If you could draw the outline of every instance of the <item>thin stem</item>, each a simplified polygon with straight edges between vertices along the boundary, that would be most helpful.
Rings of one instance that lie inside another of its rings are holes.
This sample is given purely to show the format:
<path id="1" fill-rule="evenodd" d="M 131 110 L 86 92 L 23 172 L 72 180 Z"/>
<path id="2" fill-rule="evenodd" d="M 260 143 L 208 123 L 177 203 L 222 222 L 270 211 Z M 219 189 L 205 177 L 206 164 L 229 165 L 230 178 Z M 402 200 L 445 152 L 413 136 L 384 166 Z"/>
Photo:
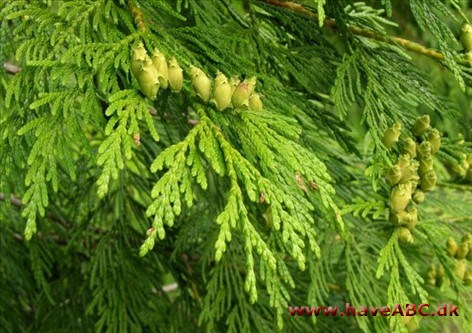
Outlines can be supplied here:
<path id="1" fill-rule="evenodd" d="M 425 46 L 403 38 L 379 34 L 373 31 L 367 30 L 354 26 L 349 26 L 350 30 L 353 34 L 391 44 L 400 46 L 407 50 L 415 52 L 440 61 L 446 60 L 443 54 L 433 49 L 426 48 Z M 300 4 L 288 1 L 272 0 L 261 0 L 266 3 L 274 6 L 281 7 L 303 14 L 314 20 L 318 20 L 318 14 Z M 324 21 L 324 26 L 335 30 L 339 29 L 334 19 L 326 18 Z M 468 65 L 470 63 L 465 59 L 461 59 L 457 61 L 464 65 Z"/>

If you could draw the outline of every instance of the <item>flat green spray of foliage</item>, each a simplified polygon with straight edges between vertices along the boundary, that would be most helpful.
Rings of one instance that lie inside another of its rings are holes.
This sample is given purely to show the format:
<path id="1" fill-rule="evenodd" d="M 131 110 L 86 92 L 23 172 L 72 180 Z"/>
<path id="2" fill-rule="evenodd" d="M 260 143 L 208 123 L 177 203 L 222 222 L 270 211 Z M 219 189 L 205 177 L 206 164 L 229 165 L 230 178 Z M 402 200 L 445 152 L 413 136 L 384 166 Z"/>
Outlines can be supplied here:
<path id="1" fill-rule="evenodd" d="M 420 331 L 472 331 L 471 286 L 472 280 L 472 190 L 472 54 L 460 33 L 462 23 L 471 17 L 464 1 L 419 0 L 358 2 L 327 0 L 282 1 L 278 0 L 138 0 L 28 1 L 4 0 L 0 9 L 0 59 L 5 67 L 0 73 L 0 326 L 3 332 L 300 332 L 316 331 L 411 332 L 419 326 Z M 448 303 L 459 305 L 460 316 L 445 319 L 386 317 L 290 317 L 288 306 L 344 306 L 347 302 L 355 306 L 377 306 L 426 302 L 433 306 Z M 141 44 L 150 56 L 156 48 L 166 60 L 182 69 L 184 82 L 180 89 L 158 80 L 145 87 L 140 76 L 146 64 L 133 74 L 133 53 Z M 233 87 L 243 89 L 257 77 L 254 95 L 263 105 L 237 102 L 232 92 L 232 104 L 221 111 L 216 96 L 216 76 L 243 81 Z M 193 65 L 209 78 L 214 99 L 201 98 Z M 431 126 L 422 133 L 417 117 L 428 114 Z"/>

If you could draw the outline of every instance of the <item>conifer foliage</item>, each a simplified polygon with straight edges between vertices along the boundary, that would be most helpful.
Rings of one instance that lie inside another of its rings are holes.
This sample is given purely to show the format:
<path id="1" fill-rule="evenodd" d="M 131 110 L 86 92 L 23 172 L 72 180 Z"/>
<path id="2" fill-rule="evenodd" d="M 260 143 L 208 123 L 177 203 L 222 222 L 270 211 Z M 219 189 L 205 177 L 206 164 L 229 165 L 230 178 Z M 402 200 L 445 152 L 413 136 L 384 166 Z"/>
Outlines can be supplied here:
<path id="1" fill-rule="evenodd" d="M 320 0 L 126 0 L 40 1 L 4 0 L 0 12 L 0 58 L 5 68 L 0 73 L 0 291 L 0 326 L 3 332 L 228 332 L 388 331 L 444 330 L 454 326 L 472 332 L 472 102 L 472 18 L 460 1 L 387 0 L 363 2 Z M 291 317 L 287 306 L 345 306 L 345 302 L 357 306 L 452 303 L 459 306 L 460 316 L 437 321 L 427 317 Z"/>

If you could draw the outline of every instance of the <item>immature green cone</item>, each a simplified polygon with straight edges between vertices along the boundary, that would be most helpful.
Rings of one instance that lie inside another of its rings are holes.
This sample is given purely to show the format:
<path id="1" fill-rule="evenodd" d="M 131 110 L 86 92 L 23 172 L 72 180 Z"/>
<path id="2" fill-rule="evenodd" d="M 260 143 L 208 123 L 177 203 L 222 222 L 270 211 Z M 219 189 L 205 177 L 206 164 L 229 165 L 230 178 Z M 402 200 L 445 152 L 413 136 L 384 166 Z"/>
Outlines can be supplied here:
<path id="1" fill-rule="evenodd" d="M 465 243 L 469 244 L 469 248 L 472 248 L 472 233 L 469 232 L 467 233 L 462 237 L 461 242 L 464 243 Z"/>
<path id="2" fill-rule="evenodd" d="M 249 95 L 253 94 L 254 92 L 257 81 L 257 78 L 254 76 L 250 78 L 244 80 L 243 83 L 246 83 L 248 85 Z"/>
<path id="3" fill-rule="evenodd" d="M 467 286 L 468 286 L 472 285 L 472 269 L 468 268 L 470 269 L 467 269 L 464 275 L 463 280 L 464 284 Z"/>
<path id="4" fill-rule="evenodd" d="M 155 99 L 159 88 L 159 83 L 157 70 L 148 56 L 144 63 L 142 69 L 138 75 L 138 81 L 140 85 L 141 90 L 145 95 L 151 99 Z"/>
<path id="5" fill-rule="evenodd" d="M 173 57 L 169 60 L 168 65 L 168 70 L 169 74 L 168 83 L 170 87 L 170 89 L 174 92 L 178 92 L 182 89 L 183 83 L 183 72 L 175 57 Z"/>
<path id="6" fill-rule="evenodd" d="M 387 128 L 387 129 L 384 134 L 382 141 L 387 148 L 391 148 L 398 140 L 400 135 L 401 129 L 401 125 L 400 123 L 396 123 L 391 127 Z"/>
<path id="7" fill-rule="evenodd" d="M 404 227 L 399 227 L 398 230 L 398 238 L 401 242 L 406 243 L 413 243 L 414 241 L 413 235 L 409 229 Z"/>
<path id="8" fill-rule="evenodd" d="M 433 157 L 431 156 L 427 156 L 423 158 L 422 158 L 419 165 L 418 171 L 419 175 L 423 176 L 432 170 L 433 170 Z"/>
<path id="9" fill-rule="evenodd" d="M 139 43 L 133 50 L 131 64 L 131 70 L 134 76 L 138 77 L 140 72 L 141 72 L 143 64 L 147 57 L 147 52 L 142 43 Z"/>
<path id="10" fill-rule="evenodd" d="M 431 150 L 432 154 L 434 154 L 439 151 L 441 144 L 441 137 L 439 131 L 436 129 L 432 129 L 428 135 L 427 139 L 431 146 Z"/>
<path id="11" fill-rule="evenodd" d="M 409 223 L 410 217 L 409 213 L 405 210 L 397 213 L 393 212 L 390 212 L 389 219 L 390 223 L 398 227 L 407 225 Z"/>
<path id="12" fill-rule="evenodd" d="M 154 51 L 151 59 L 158 72 L 158 77 L 160 85 L 163 89 L 167 89 L 168 85 L 168 65 L 165 56 L 156 48 Z"/>
<path id="13" fill-rule="evenodd" d="M 421 160 L 432 155 L 432 147 L 429 141 L 423 141 L 421 144 L 417 145 L 417 157 Z"/>
<path id="14" fill-rule="evenodd" d="M 407 138 L 406 140 L 402 142 L 402 152 L 406 154 L 409 154 L 411 158 L 417 157 L 416 156 L 416 142 L 411 138 Z"/>
<path id="15" fill-rule="evenodd" d="M 418 189 L 413 193 L 413 194 L 412 198 L 415 203 L 419 204 L 424 202 L 425 196 L 424 192 Z"/>
<path id="16" fill-rule="evenodd" d="M 249 100 L 250 92 L 248 84 L 243 82 L 238 85 L 235 90 L 232 96 L 232 103 L 235 108 L 238 108 L 244 106 L 248 107 L 249 105 Z"/>
<path id="17" fill-rule="evenodd" d="M 446 242 L 446 249 L 449 256 L 453 257 L 456 255 L 458 248 L 458 246 L 456 242 L 453 238 L 449 237 Z"/>
<path id="18" fill-rule="evenodd" d="M 429 115 L 424 115 L 426 116 L 419 117 L 416 121 L 413 128 L 413 133 L 418 136 L 423 135 L 428 129 L 430 125 L 430 119 Z"/>
<path id="19" fill-rule="evenodd" d="M 204 102 L 208 102 L 211 96 L 211 81 L 203 71 L 197 67 L 191 66 L 190 73 L 192 80 L 192 84 L 197 94 Z"/>
<path id="20" fill-rule="evenodd" d="M 464 279 L 465 274 L 467 267 L 467 261 L 464 259 L 460 259 L 455 261 L 454 272 L 459 279 L 462 280 Z"/>
<path id="21" fill-rule="evenodd" d="M 438 264 L 436 268 L 436 277 L 443 278 L 445 274 L 445 270 L 443 265 L 439 264 Z"/>
<path id="22" fill-rule="evenodd" d="M 411 199 L 412 194 L 411 185 L 409 184 L 401 184 L 397 186 L 391 191 L 390 199 L 389 200 L 389 204 L 393 211 L 398 213 L 402 211 L 406 208 L 408 204 Z"/>
<path id="23" fill-rule="evenodd" d="M 234 76 L 230 78 L 229 82 L 228 82 L 231 88 L 231 95 L 233 94 L 236 88 L 240 83 L 241 82 L 239 78 L 240 77 Z"/>
<path id="24" fill-rule="evenodd" d="M 462 259 L 466 258 L 469 251 L 469 247 L 468 243 L 462 243 L 458 246 L 456 256 L 457 259 Z"/>
<path id="25" fill-rule="evenodd" d="M 393 165 L 387 172 L 385 176 L 388 181 L 390 184 L 391 185 L 395 185 L 400 181 L 402 174 L 400 166 L 396 165 Z"/>
<path id="26" fill-rule="evenodd" d="M 436 267 L 434 265 L 430 265 L 428 268 L 426 275 L 429 278 L 435 278 L 436 276 Z"/>
<path id="27" fill-rule="evenodd" d="M 256 111 L 259 112 L 263 110 L 263 106 L 261 98 L 259 94 L 255 93 L 254 93 L 250 96 L 249 101 L 249 107 L 252 111 Z"/>
<path id="28" fill-rule="evenodd" d="M 466 51 L 472 51 L 472 25 L 468 24 L 469 23 L 464 23 L 461 28 L 461 42 L 463 46 Z"/>
<path id="29" fill-rule="evenodd" d="M 408 219 L 406 227 L 411 230 L 415 228 L 418 222 L 418 212 L 416 207 L 411 207 L 408 212 Z"/>
<path id="30" fill-rule="evenodd" d="M 220 112 L 225 109 L 230 105 L 232 93 L 231 92 L 232 88 L 228 82 L 227 78 L 223 73 L 218 73 L 215 78 L 215 82 L 213 96 L 217 108 Z"/>
<path id="31" fill-rule="evenodd" d="M 402 177 L 401 175 L 400 183 L 404 183 L 412 180 L 413 181 L 418 181 L 419 179 L 416 174 L 419 166 L 419 164 L 417 161 L 413 161 L 407 166 L 401 169 Z M 417 185 L 413 186 L 416 187 L 416 186 Z"/>
<path id="32" fill-rule="evenodd" d="M 430 191 L 434 190 L 435 186 L 436 186 L 437 178 L 436 174 L 433 169 L 421 177 L 420 188 L 424 191 Z"/>

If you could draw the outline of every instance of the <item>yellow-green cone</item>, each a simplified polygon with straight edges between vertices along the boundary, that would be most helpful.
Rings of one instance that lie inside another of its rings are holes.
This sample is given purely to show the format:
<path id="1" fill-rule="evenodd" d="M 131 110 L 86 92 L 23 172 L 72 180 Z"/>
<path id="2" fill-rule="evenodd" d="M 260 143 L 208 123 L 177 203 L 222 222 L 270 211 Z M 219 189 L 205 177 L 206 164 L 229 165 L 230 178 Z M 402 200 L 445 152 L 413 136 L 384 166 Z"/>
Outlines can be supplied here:
<path id="1" fill-rule="evenodd" d="M 396 123 L 391 127 L 387 128 L 387 129 L 384 134 L 382 141 L 384 145 L 388 148 L 391 148 L 398 140 L 400 135 L 401 129 L 401 125 L 400 123 Z"/>
<path id="2" fill-rule="evenodd" d="M 428 135 L 428 139 L 427 139 L 431 146 L 431 150 L 432 154 L 434 154 L 439 151 L 441 144 L 441 137 L 439 131 L 436 129 L 432 129 Z"/>
<path id="3" fill-rule="evenodd" d="M 468 24 L 469 23 L 464 23 L 461 28 L 461 42 L 464 48 L 467 52 L 470 51 L 472 51 L 472 25 Z"/>
<path id="4" fill-rule="evenodd" d="M 460 259 L 455 261 L 454 272 L 459 279 L 462 280 L 464 279 L 465 274 L 467 267 L 467 261 L 464 259 Z"/>
<path id="5" fill-rule="evenodd" d="M 427 132 L 428 129 L 430 125 L 430 118 L 428 115 L 424 115 L 426 116 L 419 117 L 416 121 L 413 128 L 413 133 L 418 136 L 422 135 Z"/>
<path id="6" fill-rule="evenodd" d="M 167 89 L 168 85 L 168 65 L 165 56 L 156 48 L 154 51 L 151 59 L 158 72 L 158 77 L 160 85 L 163 89 Z"/>
<path id="7" fill-rule="evenodd" d="M 472 285 L 472 269 L 468 268 L 470 269 L 467 269 L 464 275 L 463 280 L 464 284 L 467 286 L 468 286 Z"/>
<path id="8" fill-rule="evenodd" d="M 402 144 L 402 152 L 406 154 L 409 154 L 411 158 L 417 157 L 416 156 L 416 142 L 411 138 L 407 138 Z"/>
<path id="9" fill-rule="evenodd" d="M 435 172 L 433 171 L 435 170 L 431 170 L 421 177 L 420 188 L 424 191 L 430 191 L 434 190 L 437 181 L 437 177 Z"/>
<path id="10" fill-rule="evenodd" d="M 257 81 L 257 78 L 254 76 L 250 78 L 244 80 L 243 83 L 246 83 L 248 85 L 249 95 L 253 94 L 254 92 Z"/>
<path id="11" fill-rule="evenodd" d="M 217 109 L 221 111 L 227 108 L 231 103 L 232 89 L 228 81 L 226 76 L 222 73 L 218 73 L 215 79 L 215 84 L 214 89 L 213 96 Z"/>
<path id="12" fill-rule="evenodd" d="M 412 198 L 415 203 L 419 204 L 424 202 L 425 196 L 424 192 L 418 189 L 413 193 L 413 194 Z"/>
<path id="13" fill-rule="evenodd" d="M 157 70 L 154 66 L 151 60 L 147 57 L 143 64 L 142 70 L 138 73 L 138 81 L 140 85 L 141 90 L 145 95 L 151 99 L 155 99 L 159 88 L 159 83 Z"/>
<path id="14" fill-rule="evenodd" d="M 443 278 L 445 274 L 445 270 L 443 265 L 439 264 L 438 265 L 436 269 L 436 277 Z"/>
<path id="15" fill-rule="evenodd" d="M 249 100 L 250 92 L 248 84 L 243 82 L 238 85 L 234 91 L 233 95 L 232 96 L 232 103 L 235 108 L 238 108 L 244 106 L 248 107 L 249 105 Z"/>
<path id="16" fill-rule="evenodd" d="M 417 170 L 418 170 L 419 164 L 417 161 L 415 161 L 404 167 L 401 170 L 402 175 L 400 181 L 398 182 L 403 183 L 407 182 L 411 180 L 416 181 L 420 180 L 419 179 L 416 174 Z"/>
<path id="17" fill-rule="evenodd" d="M 449 256 L 453 257 L 456 255 L 458 248 L 458 246 L 456 242 L 453 238 L 449 237 L 446 242 L 446 249 Z"/>
<path id="18" fill-rule="evenodd" d="M 256 111 L 259 112 L 263 110 L 263 107 L 260 95 L 256 93 L 254 93 L 250 96 L 249 101 L 249 107 L 252 111 Z"/>
<path id="19" fill-rule="evenodd" d="M 402 174 L 400 166 L 396 165 L 393 165 L 387 172 L 386 174 L 386 178 L 390 184 L 391 185 L 395 185 L 400 181 Z"/>
<path id="20" fill-rule="evenodd" d="M 418 172 L 420 176 L 422 176 L 433 170 L 433 160 L 432 156 L 428 156 L 421 159 L 419 166 Z"/>
<path id="21" fill-rule="evenodd" d="M 414 241 L 413 235 L 409 229 L 404 227 L 399 227 L 397 233 L 398 231 L 398 238 L 401 242 L 406 243 L 413 243 Z"/>
<path id="22" fill-rule="evenodd" d="M 389 219 L 390 223 L 391 223 L 396 226 L 404 226 L 408 224 L 410 217 L 407 211 L 402 211 L 397 213 L 393 212 L 390 212 Z"/>
<path id="23" fill-rule="evenodd" d="M 456 258 L 461 259 L 462 259 L 466 258 L 469 251 L 469 244 L 467 243 L 462 242 L 458 247 L 457 249 Z"/>
<path id="24" fill-rule="evenodd" d="M 431 145 L 429 141 L 423 141 L 421 144 L 417 145 L 417 155 L 420 160 L 426 157 L 430 157 L 432 154 L 432 149 Z"/>
<path id="25" fill-rule="evenodd" d="M 192 84 L 197 94 L 204 102 L 208 102 L 211 96 L 211 81 L 203 71 L 197 67 L 191 66 L 190 73 L 190 75 L 192 79 Z"/>
<path id="26" fill-rule="evenodd" d="M 131 70 L 134 76 L 138 77 L 140 72 L 141 72 L 143 64 L 147 57 L 147 52 L 144 47 L 143 43 L 139 43 L 133 50 L 132 54 L 131 65 Z"/>
<path id="27" fill-rule="evenodd" d="M 407 222 L 406 227 L 411 230 L 416 227 L 416 226 L 418 222 L 418 212 L 416 207 L 411 207 L 408 212 L 408 218 Z"/>
<path id="28" fill-rule="evenodd" d="M 408 204 L 411 199 L 412 194 L 411 185 L 409 184 L 401 184 L 395 187 L 394 187 L 391 193 L 389 201 L 389 204 L 393 211 L 398 213 L 406 209 L 406 208 Z"/>
<path id="29" fill-rule="evenodd" d="M 169 60 L 168 64 L 168 68 L 169 74 L 168 83 L 170 87 L 170 89 L 174 92 L 178 92 L 182 89 L 183 83 L 183 75 L 182 70 L 175 57 L 173 57 Z"/>

